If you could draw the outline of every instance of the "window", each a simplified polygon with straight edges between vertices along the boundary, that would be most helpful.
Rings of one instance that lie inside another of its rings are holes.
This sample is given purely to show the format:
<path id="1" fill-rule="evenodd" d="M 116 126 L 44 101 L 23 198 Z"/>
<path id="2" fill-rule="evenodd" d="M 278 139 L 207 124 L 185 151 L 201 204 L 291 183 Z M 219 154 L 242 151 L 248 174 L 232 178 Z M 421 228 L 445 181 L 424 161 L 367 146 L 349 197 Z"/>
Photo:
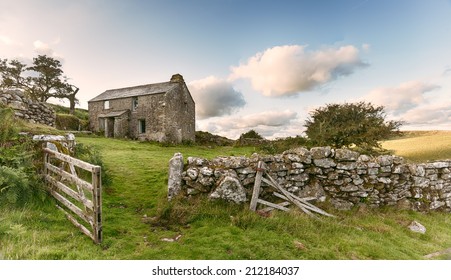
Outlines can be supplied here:
<path id="1" fill-rule="evenodd" d="M 109 101 L 104 101 L 104 109 L 109 109 L 110 108 L 110 104 Z"/>
<path id="2" fill-rule="evenodd" d="M 132 104 L 132 111 L 136 111 L 136 110 L 138 106 L 138 97 L 133 97 Z"/>
<path id="3" fill-rule="evenodd" d="M 138 121 L 138 132 L 141 134 L 146 132 L 146 124 L 144 119 L 142 119 Z"/>

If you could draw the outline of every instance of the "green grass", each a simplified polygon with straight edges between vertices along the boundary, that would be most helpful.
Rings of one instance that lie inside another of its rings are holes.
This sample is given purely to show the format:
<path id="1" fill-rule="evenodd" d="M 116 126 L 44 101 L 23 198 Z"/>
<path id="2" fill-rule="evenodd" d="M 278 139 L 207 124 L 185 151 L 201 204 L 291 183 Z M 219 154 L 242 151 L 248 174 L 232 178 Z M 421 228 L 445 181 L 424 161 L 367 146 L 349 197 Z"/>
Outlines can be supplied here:
<path id="1" fill-rule="evenodd" d="M 50 201 L 38 207 L 28 207 L 19 210 L 0 207 L 0 258 L 12 259 L 211 259 L 421 259 L 425 255 L 451 247 L 451 216 L 447 213 L 433 213 L 425 214 L 409 211 L 399 211 L 389 208 L 375 210 L 359 209 L 343 212 L 326 209 L 339 217 L 313 219 L 296 211 L 289 213 L 276 212 L 267 219 L 247 210 L 248 205 L 237 205 L 204 199 L 176 200 L 169 203 L 166 199 L 168 161 L 175 152 L 182 152 L 185 159 L 189 156 L 197 156 L 211 158 L 222 155 L 251 155 L 255 149 L 250 147 L 214 147 L 186 146 L 164 147 L 158 144 L 112 139 L 78 137 L 78 141 L 86 145 L 93 145 L 99 148 L 105 163 L 113 178 L 112 184 L 104 189 L 103 200 L 103 226 L 104 240 L 101 245 L 96 245 L 72 226 Z M 427 227 L 427 232 L 423 235 L 411 232 L 406 227 L 414 219 Z M 180 239 L 175 242 L 164 242 L 162 238 L 173 238 L 179 235 Z"/>

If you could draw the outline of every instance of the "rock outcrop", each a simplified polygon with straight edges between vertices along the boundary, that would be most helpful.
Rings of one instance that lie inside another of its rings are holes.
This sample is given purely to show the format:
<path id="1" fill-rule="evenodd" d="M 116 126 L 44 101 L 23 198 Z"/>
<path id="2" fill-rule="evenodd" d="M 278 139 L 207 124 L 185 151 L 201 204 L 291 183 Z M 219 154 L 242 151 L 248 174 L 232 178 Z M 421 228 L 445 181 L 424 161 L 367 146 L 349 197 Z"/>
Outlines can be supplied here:
<path id="1" fill-rule="evenodd" d="M 44 103 L 34 101 L 24 95 L 22 91 L 16 90 L 9 90 L 5 91 L 0 91 L 0 104 L 8 106 L 14 109 L 15 113 L 15 116 L 33 123 L 38 123 L 43 124 L 54 127 L 55 123 L 56 115 L 54 110 L 50 107 Z"/>

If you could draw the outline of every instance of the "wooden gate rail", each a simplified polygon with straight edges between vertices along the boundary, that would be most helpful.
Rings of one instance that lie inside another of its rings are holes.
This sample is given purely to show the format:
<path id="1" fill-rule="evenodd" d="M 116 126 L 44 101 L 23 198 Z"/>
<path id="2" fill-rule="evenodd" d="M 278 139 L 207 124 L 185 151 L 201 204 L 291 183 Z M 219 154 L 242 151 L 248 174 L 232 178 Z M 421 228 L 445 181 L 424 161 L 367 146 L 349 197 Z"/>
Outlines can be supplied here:
<path id="1" fill-rule="evenodd" d="M 49 191 L 56 200 L 62 204 L 56 206 L 64 212 L 67 218 L 81 231 L 92 239 L 97 244 L 101 243 L 102 239 L 102 206 L 101 193 L 102 189 L 101 182 L 101 167 L 96 165 L 91 164 L 61 153 L 45 148 L 44 149 L 44 177 L 49 186 Z M 91 183 L 79 178 L 75 166 L 91 173 Z M 60 161 L 60 167 L 53 164 L 51 159 Z M 75 185 L 76 189 L 70 187 L 68 184 Z M 89 193 L 89 197 L 85 197 L 85 191 Z M 83 205 L 82 207 L 77 206 L 75 203 Z M 89 225 L 90 229 L 85 225 Z"/>

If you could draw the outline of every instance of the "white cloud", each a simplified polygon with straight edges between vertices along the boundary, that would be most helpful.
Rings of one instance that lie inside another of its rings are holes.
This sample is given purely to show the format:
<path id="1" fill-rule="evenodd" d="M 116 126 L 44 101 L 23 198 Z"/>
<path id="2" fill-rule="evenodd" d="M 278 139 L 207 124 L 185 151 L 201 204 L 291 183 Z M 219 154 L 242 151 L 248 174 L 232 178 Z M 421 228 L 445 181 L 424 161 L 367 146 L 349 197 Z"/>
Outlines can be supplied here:
<path id="1" fill-rule="evenodd" d="M 265 137 L 272 138 L 284 136 L 288 136 L 294 134 L 299 134 L 303 131 L 301 126 L 297 127 L 299 133 L 293 133 L 296 129 L 290 126 L 297 117 L 297 113 L 289 110 L 282 111 L 268 111 L 244 116 L 230 117 L 225 117 L 207 121 L 200 121 L 198 124 L 198 129 L 221 135 L 233 139 L 237 139 L 241 134 L 253 129 Z"/>
<path id="2" fill-rule="evenodd" d="M 442 87 L 436 84 L 433 84 L 416 81 L 410 81 L 394 87 L 388 87 L 376 89 L 372 91 L 361 99 L 385 107 L 389 119 L 404 121 L 403 129 L 436 129 L 451 128 L 451 103 L 447 100 L 450 100 L 451 96 L 438 90 Z M 439 91 L 434 93 L 432 91 Z"/>
<path id="3" fill-rule="evenodd" d="M 34 49 L 38 54 L 51 56 L 54 52 L 50 47 L 49 44 L 43 42 L 39 40 L 37 40 L 33 42 Z"/>
<path id="4" fill-rule="evenodd" d="M 8 46 L 14 45 L 15 43 L 12 39 L 6 36 L 2 35 L 0 35 L 0 43 L 1 43 Z"/>
<path id="5" fill-rule="evenodd" d="M 231 72 L 230 79 L 234 80 L 242 78 L 246 78 L 250 79 L 254 89 L 260 91 L 267 96 L 280 96 L 295 95 L 303 91 L 307 91 L 336 79 L 341 76 L 351 75 L 358 68 L 367 65 L 359 58 L 359 50 L 355 47 L 350 45 L 337 48 L 329 48 L 312 52 L 305 52 L 305 46 L 295 45 L 286 45 L 284 46 L 278 46 L 268 49 L 249 58 L 247 62 L 236 67 L 231 67 Z"/>
<path id="6" fill-rule="evenodd" d="M 428 125 L 433 126 L 437 125 L 446 124 L 451 125 L 451 103 L 446 104 L 431 104 L 420 106 L 408 111 L 400 117 L 407 122 L 407 125 Z"/>
<path id="7" fill-rule="evenodd" d="M 424 94 L 440 87 L 437 85 L 424 83 L 417 81 L 412 81 L 403 83 L 395 87 L 390 87 L 380 88 L 373 90 L 367 95 L 363 99 L 378 105 L 381 105 L 385 107 L 387 112 L 397 115 L 404 113 L 426 102 Z"/>
<path id="8" fill-rule="evenodd" d="M 231 83 L 212 76 L 203 79 L 190 82 L 189 85 L 190 91 L 196 103 L 196 114 L 199 119 L 203 119 L 231 114 L 246 104 L 242 93 L 234 89 Z"/>

